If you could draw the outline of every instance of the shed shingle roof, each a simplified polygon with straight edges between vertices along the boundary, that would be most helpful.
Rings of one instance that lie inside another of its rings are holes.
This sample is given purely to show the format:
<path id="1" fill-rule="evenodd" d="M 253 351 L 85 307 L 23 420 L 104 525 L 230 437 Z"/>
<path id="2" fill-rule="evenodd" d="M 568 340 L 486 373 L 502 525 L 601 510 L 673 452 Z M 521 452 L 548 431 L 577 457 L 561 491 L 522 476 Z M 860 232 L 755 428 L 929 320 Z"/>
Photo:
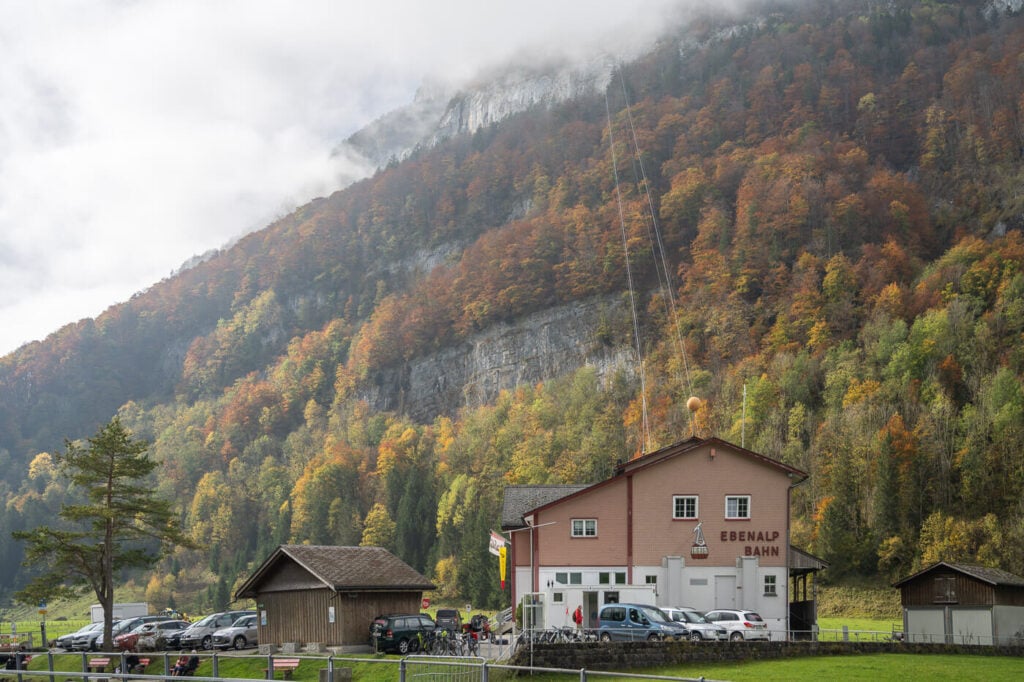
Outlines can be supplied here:
<path id="1" fill-rule="evenodd" d="M 1001 586 L 1024 587 L 1024 577 L 996 568 L 947 562 L 938 562 L 926 568 L 897 582 L 892 586 L 898 587 L 939 567 L 946 567 L 954 570 L 994 586 Z"/>
<path id="2" fill-rule="evenodd" d="M 275 566 L 287 557 L 294 561 L 327 587 L 335 591 L 350 590 L 433 590 L 436 586 L 417 571 L 386 549 L 378 547 L 305 545 L 282 545 L 276 549 L 240 588 L 236 594 L 240 597 L 254 596 L 264 578 L 272 574 Z"/>

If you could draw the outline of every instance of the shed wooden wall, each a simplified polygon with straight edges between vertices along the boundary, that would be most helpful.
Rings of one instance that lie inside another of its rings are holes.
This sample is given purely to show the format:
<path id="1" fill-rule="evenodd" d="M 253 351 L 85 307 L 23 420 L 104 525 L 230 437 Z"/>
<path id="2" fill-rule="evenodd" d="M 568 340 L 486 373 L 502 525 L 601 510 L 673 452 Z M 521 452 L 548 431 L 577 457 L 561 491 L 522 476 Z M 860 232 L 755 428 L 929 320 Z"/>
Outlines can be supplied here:
<path id="1" fill-rule="evenodd" d="M 930 606 L 951 604 L 964 605 L 980 605 L 989 606 L 995 604 L 995 591 L 991 585 L 977 580 L 957 571 L 937 570 L 928 572 L 901 586 L 901 602 L 903 606 Z M 936 578 L 953 576 L 955 580 L 956 599 L 953 603 L 936 599 L 937 591 Z"/>
<path id="2" fill-rule="evenodd" d="M 368 644 L 370 623 L 376 615 L 394 613 L 419 613 L 422 592 L 364 592 L 338 593 L 325 588 L 312 590 L 282 591 L 260 593 L 256 599 L 260 615 L 259 640 L 261 644 L 281 644 L 285 642 L 296 642 L 302 644 L 317 642 L 330 646 Z M 335 623 L 329 623 L 329 609 L 332 605 L 335 610 Z M 262 625 L 262 613 L 266 612 L 266 625 Z"/>

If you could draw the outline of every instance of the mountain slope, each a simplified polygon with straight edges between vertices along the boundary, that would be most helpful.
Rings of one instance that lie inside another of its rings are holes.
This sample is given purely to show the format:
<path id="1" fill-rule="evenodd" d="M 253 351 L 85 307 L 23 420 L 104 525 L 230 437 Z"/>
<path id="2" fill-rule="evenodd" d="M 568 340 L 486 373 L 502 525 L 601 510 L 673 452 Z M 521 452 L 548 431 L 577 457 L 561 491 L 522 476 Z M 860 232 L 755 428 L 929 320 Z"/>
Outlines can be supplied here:
<path id="1" fill-rule="evenodd" d="M 637 59 L 593 77 L 562 102 L 493 89 L 446 103 L 452 120 L 471 125 L 460 102 L 517 101 L 536 104 L 471 132 L 445 133 L 365 180 L 305 207 L 127 302 L 0 360 L 0 448 L 5 460 L 5 531 L 50 520 L 67 490 L 39 452 L 59 447 L 61 438 L 87 435 L 117 410 L 165 463 L 158 485 L 179 500 L 183 516 L 210 551 L 176 556 L 151 581 L 154 599 L 184 593 L 199 606 L 214 604 L 242 571 L 280 541 L 354 544 L 366 539 L 389 546 L 456 596 L 484 605 L 500 601 L 482 539 L 495 521 L 501 489 L 508 482 L 589 482 L 607 475 L 616 460 L 697 431 L 725 437 L 811 472 L 810 483 L 795 490 L 795 541 L 833 561 L 833 574 L 895 574 L 936 556 L 1024 569 L 1014 547 L 1024 536 L 1022 447 L 1024 292 L 1020 182 L 1024 25 L 1013 12 L 992 15 L 988 3 L 829 3 L 762 5 L 752 17 L 700 16 Z M 0 584 L 11 587 L 24 577 L 13 564 L 0 570 Z M 707 399 L 693 421 L 682 405 L 691 393 Z M 390 157 L 405 144 L 384 141 L 377 148 Z M 636 359 L 634 323 L 644 355 L 643 374 Z"/>

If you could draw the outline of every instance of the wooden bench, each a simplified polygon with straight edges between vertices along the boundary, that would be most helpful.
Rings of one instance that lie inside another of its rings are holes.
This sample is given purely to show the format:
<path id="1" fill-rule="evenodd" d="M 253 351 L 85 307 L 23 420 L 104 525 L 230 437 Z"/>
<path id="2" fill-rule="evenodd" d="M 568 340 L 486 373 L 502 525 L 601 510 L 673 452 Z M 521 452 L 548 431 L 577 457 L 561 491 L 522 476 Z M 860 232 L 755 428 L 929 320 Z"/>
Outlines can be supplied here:
<path id="1" fill-rule="evenodd" d="M 151 661 L 151 659 L 147 657 L 140 657 L 137 663 L 133 666 L 131 670 L 125 672 L 131 672 L 144 673 L 146 669 L 149 665 Z"/>
<path id="2" fill-rule="evenodd" d="M 289 680 L 301 662 L 300 658 L 272 658 L 272 667 L 263 669 L 263 673 L 267 673 L 267 679 L 273 679 L 276 672 L 281 671 L 284 679 Z"/>
<path id="3" fill-rule="evenodd" d="M 110 664 L 110 657 L 93 657 L 88 660 L 87 667 L 88 672 L 99 672 L 103 672 L 105 668 Z"/>

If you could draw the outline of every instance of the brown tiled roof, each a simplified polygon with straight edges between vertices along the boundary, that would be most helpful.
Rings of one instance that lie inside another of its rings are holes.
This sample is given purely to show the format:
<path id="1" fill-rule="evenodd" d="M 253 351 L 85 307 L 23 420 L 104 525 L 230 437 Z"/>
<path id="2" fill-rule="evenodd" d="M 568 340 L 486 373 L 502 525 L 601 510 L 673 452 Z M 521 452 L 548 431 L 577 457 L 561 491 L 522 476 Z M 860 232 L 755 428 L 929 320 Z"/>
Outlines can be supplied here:
<path id="1" fill-rule="evenodd" d="M 411 590 L 433 590 L 436 586 L 417 571 L 386 549 L 378 547 L 303 545 L 282 545 L 276 549 L 239 589 L 237 595 L 244 596 L 255 594 L 264 578 L 272 573 L 276 565 L 288 557 L 329 588 L 336 591 Z"/>
<path id="2" fill-rule="evenodd" d="M 502 529 L 510 529 L 526 527 L 523 516 L 532 510 L 558 500 L 562 498 L 588 488 L 588 485 L 525 485 L 505 487 L 501 519 Z"/>

